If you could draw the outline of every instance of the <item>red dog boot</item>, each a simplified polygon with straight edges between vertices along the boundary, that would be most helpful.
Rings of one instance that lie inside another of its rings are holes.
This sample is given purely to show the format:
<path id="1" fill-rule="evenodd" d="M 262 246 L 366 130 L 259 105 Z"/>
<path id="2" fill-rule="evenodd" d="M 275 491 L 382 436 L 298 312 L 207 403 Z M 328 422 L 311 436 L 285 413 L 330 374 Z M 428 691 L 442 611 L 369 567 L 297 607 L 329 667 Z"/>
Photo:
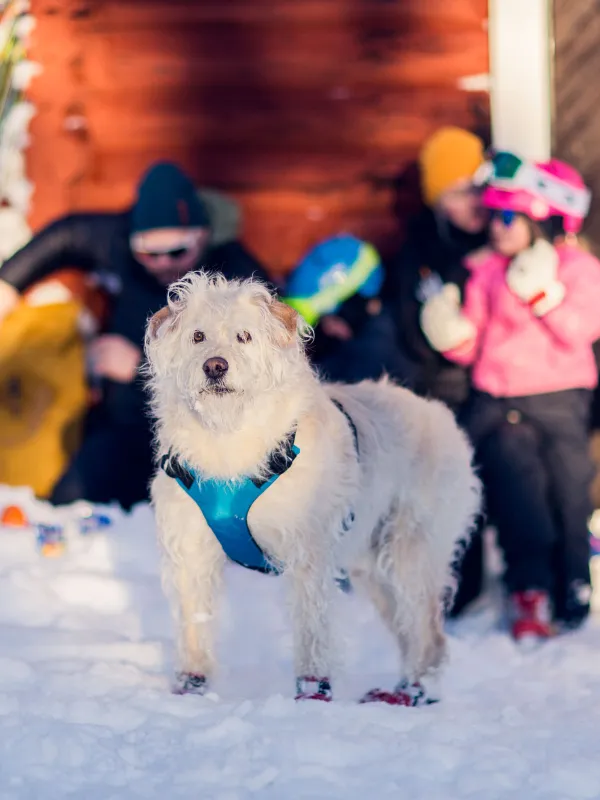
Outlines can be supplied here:
<path id="1" fill-rule="evenodd" d="M 532 590 L 512 593 L 510 600 L 511 610 L 511 633 L 516 642 L 533 641 L 544 641 L 553 635 L 551 608 L 548 593 L 542 590 Z"/>
<path id="2" fill-rule="evenodd" d="M 332 699 L 332 690 L 329 678 L 319 678 L 312 676 L 300 676 L 296 682 L 296 700 L 320 700 L 329 703 Z"/>
<path id="3" fill-rule="evenodd" d="M 361 704 L 372 703 L 381 703 L 409 707 L 415 707 L 432 704 L 438 702 L 435 698 L 429 696 L 420 682 L 409 683 L 408 681 L 400 681 L 392 692 L 388 692 L 380 689 L 375 689 L 366 693 L 360 701 Z"/>
<path id="4" fill-rule="evenodd" d="M 176 674 L 175 682 L 172 689 L 172 693 L 178 695 L 192 694 L 195 695 L 204 695 L 208 688 L 206 676 L 184 672 L 181 672 Z"/>

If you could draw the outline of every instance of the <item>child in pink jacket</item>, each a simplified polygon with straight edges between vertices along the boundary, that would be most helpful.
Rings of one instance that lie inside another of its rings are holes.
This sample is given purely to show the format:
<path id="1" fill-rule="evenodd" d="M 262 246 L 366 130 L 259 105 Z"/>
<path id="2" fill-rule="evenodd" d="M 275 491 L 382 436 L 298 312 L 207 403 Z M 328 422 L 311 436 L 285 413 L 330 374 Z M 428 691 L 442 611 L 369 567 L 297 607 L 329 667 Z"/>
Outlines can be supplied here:
<path id="1" fill-rule="evenodd" d="M 556 623 L 575 628 L 588 616 L 590 595 L 588 519 L 591 512 L 588 489 L 593 469 L 588 455 L 588 414 L 598 373 L 591 344 L 600 337 L 600 263 L 573 241 L 589 208 L 589 193 L 577 171 L 556 159 L 542 164 L 526 163 L 509 153 L 496 154 L 481 202 L 492 210 L 490 233 L 491 246 L 466 260 L 471 273 L 462 303 L 457 287 L 448 284 L 422 308 L 421 325 L 431 345 L 453 362 L 472 367 L 473 396 L 465 422 L 476 447 L 486 489 L 488 510 L 497 528 L 506 563 L 505 580 L 509 593 L 513 637 L 547 638 L 554 632 Z M 556 233 L 564 234 L 557 244 Z"/>

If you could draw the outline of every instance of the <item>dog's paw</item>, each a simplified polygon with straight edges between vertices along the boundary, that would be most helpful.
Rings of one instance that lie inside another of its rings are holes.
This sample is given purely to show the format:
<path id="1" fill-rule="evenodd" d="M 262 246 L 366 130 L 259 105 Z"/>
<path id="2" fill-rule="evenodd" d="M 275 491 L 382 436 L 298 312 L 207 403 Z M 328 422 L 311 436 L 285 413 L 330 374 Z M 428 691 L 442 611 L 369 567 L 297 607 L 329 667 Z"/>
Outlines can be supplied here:
<path id="1" fill-rule="evenodd" d="M 421 683 L 417 682 L 411 684 L 403 681 L 398 684 L 392 692 L 379 689 L 374 689 L 366 693 L 360 701 L 361 704 L 372 703 L 383 703 L 391 705 L 396 705 L 408 707 L 415 707 L 429 705 L 438 702 L 436 698 L 429 696 Z"/>
<path id="2" fill-rule="evenodd" d="M 319 678 L 312 676 L 303 676 L 296 679 L 296 700 L 320 700 L 329 703 L 332 699 L 332 690 L 329 678 Z"/>
<path id="3" fill-rule="evenodd" d="M 208 686 L 206 676 L 184 672 L 179 672 L 176 676 L 171 693 L 178 695 L 192 694 L 197 695 L 203 695 L 207 692 Z"/>

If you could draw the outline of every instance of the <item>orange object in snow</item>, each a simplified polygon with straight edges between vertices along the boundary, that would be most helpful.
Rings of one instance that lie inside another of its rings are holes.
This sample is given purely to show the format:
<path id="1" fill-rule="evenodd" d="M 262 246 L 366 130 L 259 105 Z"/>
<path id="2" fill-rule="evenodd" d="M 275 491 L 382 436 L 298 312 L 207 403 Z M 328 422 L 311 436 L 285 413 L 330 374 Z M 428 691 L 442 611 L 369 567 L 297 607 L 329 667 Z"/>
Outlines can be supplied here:
<path id="1" fill-rule="evenodd" d="M 29 521 L 23 509 L 15 505 L 9 505 L 4 508 L 0 517 L 0 522 L 3 526 L 19 528 L 20 527 L 26 527 L 29 525 Z"/>
<path id="2" fill-rule="evenodd" d="M 43 556 L 47 558 L 52 558 L 61 556 L 65 551 L 65 543 L 61 541 L 57 542 L 45 543 L 41 546 L 40 551 Z"/>

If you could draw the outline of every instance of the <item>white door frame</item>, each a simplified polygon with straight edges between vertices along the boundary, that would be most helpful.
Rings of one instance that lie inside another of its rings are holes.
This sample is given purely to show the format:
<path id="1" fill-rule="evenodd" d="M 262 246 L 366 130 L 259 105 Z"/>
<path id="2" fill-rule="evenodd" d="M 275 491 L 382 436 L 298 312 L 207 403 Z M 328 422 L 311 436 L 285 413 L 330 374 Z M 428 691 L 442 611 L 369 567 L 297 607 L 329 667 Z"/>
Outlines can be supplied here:
<path id="1" fill-rule="evenodd" d="M 490 57 L 492 142 L 495 147 L 512 151 L 525 157 L 542 160 L 550 157 L 552 146 L 552 131 L 553 103 L 552 80 L 553 45 L 551 0 L 489 0 L 489 24 L 488 29 Z"/>

